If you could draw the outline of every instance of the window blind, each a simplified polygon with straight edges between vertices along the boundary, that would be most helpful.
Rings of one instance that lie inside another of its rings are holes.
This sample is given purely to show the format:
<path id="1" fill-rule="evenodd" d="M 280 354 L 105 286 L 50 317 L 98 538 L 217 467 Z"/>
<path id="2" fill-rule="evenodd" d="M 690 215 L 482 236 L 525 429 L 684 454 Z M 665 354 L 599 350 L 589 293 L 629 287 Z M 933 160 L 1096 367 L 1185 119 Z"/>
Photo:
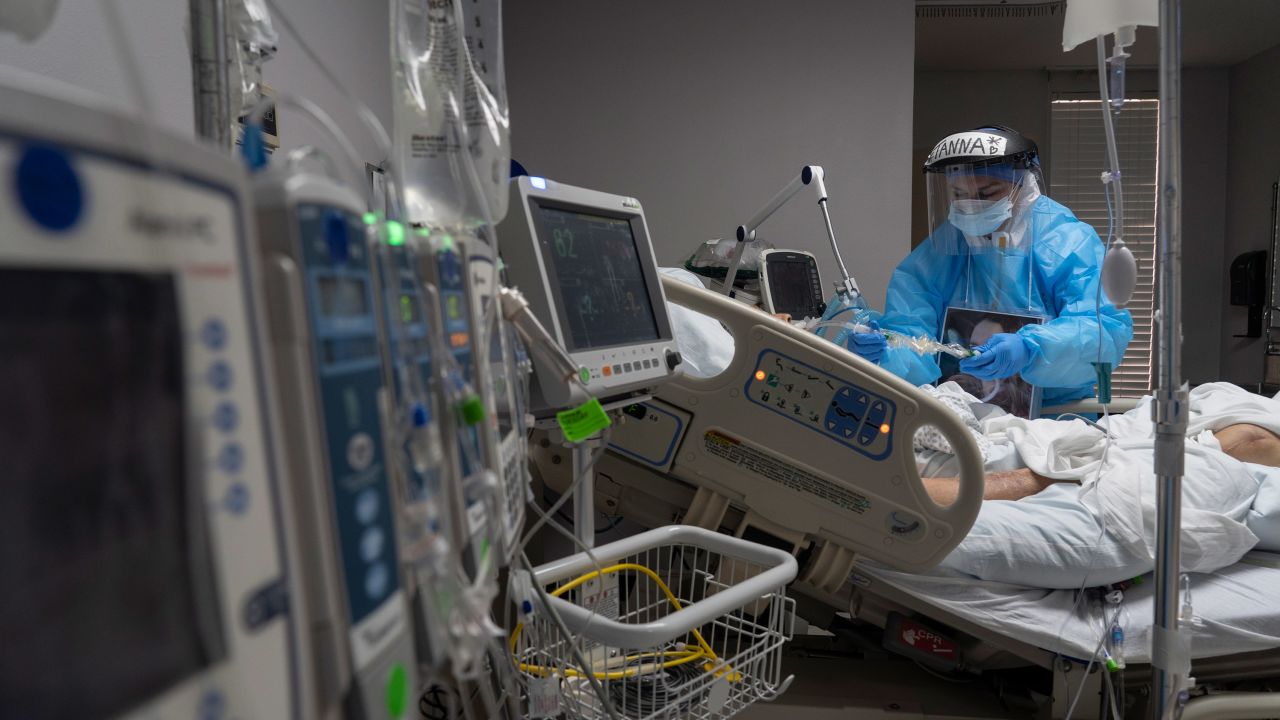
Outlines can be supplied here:
<path id="1" fill-rule="evenodd" d="M 1124 226 L 1116 229 L 1134 254 L 1138 267 L 1137 288 L 1128 307 L 1134 321 L 1134 336 L 1119 367 L 1113 371 L 1113 395 L 1136 398 L 1153 390 L 1154 364 L 1154 308 L 1156 297 L 1156 190 L 1159 110 L 1158 99 L 1132 99 L 1126 101 L 1121 114 L 1113 115 L 1123 187 L 1125 206 Z M 1105 190 L 1100 178 L 1107 166 L 1106 139 L 1099 99 L 1056 99 L 1051 102 L 1051 160 L 1050 196 L 1072 210 L 1079 219 L 1092 225 L 1106 243 L 1109 223 Z"/>

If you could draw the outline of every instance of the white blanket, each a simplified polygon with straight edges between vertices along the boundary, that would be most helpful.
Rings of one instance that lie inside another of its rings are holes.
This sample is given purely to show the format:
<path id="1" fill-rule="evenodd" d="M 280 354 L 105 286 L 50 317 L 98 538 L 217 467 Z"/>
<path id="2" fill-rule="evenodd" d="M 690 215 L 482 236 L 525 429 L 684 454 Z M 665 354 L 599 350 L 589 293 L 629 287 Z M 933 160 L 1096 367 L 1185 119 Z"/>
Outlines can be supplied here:
<path id="1" fill-rule="evenodd" d="M 972 531 L 943 565 L 988 580 L 1040 587 L 1062 588 L 1107 584 L 1148 572 L 1153 568 L 1155 552 L 1156 483 L 1153 468 L 1153 437 L 1149 406 L 1145 402 L 1133 411 L 1109 419 L 1115 438 L 1109 448 L 1103 433 L 1081 421 L 1027 420 L 1007 415 L 985 419 L 982 430 L 994 447 L 1012 446 L 1022 464 L 1047 477 L 1081 482 L 1079 486 L 1061 485 L 1017 502 L 987 501 Z M 1198 387 L 1190 395 L 1191 415 L 1183 483 L 1182 558 L 1183 570 L 1207 573 L 1234 563 L 1259 542 L 1254 527 L 1266 538 L 1261 549 L 1276 549 L 1280 513 L 1280 470 L 1242 463 L 1223 454 L 1211 432 L 1231 424 L 1252 423 L 1280 432 L 1280 402 L 1248 393 L 1232 385 L 1219 383 Z M 1258 498 L 1268 502 L 1259 509 Z"/>

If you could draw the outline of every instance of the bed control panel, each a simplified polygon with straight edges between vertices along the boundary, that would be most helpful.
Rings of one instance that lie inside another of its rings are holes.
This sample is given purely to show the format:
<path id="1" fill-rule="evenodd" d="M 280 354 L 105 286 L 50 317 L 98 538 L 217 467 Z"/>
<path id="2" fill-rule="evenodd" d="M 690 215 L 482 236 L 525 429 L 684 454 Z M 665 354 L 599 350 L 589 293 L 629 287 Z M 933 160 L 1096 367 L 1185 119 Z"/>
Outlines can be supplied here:
<path id="1" fill-rule="evenodd" d="M 881 459 L 889 456 L 892 451 L 893 432 L 896 409 L 893 402 L 877 394 L 847 383 L 824 371 L 772 350 L 764 350 L 758 356 L 745 385 L 744 392 L 746 399 L 831 438 L 872 459 Z"/>

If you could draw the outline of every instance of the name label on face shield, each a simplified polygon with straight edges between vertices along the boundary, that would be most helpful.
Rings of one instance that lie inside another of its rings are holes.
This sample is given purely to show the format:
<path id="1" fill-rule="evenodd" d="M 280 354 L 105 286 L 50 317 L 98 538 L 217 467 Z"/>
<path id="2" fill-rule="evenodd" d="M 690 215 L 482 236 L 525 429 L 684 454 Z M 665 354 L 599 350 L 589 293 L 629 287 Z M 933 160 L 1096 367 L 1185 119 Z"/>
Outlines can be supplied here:
<path id="1" fill-rule="evenodd" d="M 1004 156 L 1008 140 L 1001 136 L 988 133 L 972 131 L 950 135 L 938 143 L 931 151 L 926 161 L 926 165 L 931 165 L 940 160 L 953 157 L 967 157 L 983 155 L 992 156 Z"/>

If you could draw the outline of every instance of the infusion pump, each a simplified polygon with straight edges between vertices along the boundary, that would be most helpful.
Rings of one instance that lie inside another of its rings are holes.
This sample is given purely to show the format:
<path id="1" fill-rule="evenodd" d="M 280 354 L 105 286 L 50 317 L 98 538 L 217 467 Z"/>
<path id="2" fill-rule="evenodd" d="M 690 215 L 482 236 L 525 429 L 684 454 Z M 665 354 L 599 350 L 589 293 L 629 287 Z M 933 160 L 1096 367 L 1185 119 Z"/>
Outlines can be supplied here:
<path id="1" fill-rule="evenodd" d="M 0 489 L 0 573 L 8 590 L 0 595 L 0 697 L 6 717 L 309 717 L 298 663 L 307 646 L 288 612 L 287 506 L 280 502 L 277 425 L 267 391 L 261 316 L 252 291 L 257 279 L 244 174 L 232 158 L 187 140 L 175 139 L 84 100 L 49 96 L 7 76 L 0 84 L 0 286 L 0 454 L 6 465 Z"/>

